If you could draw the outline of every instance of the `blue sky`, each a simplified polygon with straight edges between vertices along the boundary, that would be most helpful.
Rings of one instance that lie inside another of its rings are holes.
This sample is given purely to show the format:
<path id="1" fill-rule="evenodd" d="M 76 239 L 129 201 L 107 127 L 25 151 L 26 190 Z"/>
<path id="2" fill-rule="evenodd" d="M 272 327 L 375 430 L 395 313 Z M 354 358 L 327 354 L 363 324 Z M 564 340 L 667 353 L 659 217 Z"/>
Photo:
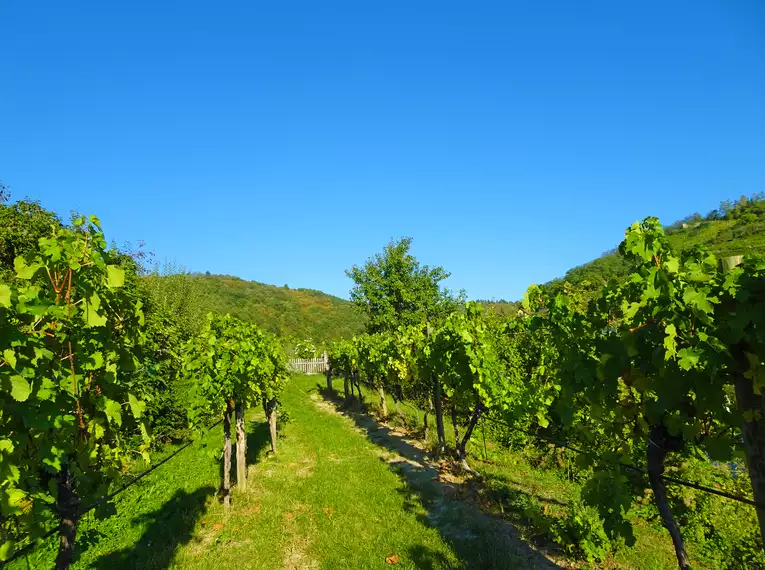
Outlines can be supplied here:
<path id="1" fill-rule="evenodd" d="M 392 237 L 412 235 L 414 253 L 424 262 L 451 270 L 450 288 L 465 288 L 471 298 L 519 298 L 529 283 L 547 281 L 615 246 L 631 221 L 654 214 L 667 224 L 695 211 L 706 213 L 722 200 L 765 190 L 765 3 L 755 0 L 720 1 L 486 2 L 369 1 L 337 2 L 38 2 L 0 1 L 0 180 L 11 187 L 15 199 L 28 196 L 66 216 L 70 210 L 99 214 L 109 237 L 120 243 L 144 240 L 159 260 L 170 259 L 193 270 L 225 273 L 272 284 L 315 288 L 346 297 L 350 285 L 343 270 L 375 253 Z"/>

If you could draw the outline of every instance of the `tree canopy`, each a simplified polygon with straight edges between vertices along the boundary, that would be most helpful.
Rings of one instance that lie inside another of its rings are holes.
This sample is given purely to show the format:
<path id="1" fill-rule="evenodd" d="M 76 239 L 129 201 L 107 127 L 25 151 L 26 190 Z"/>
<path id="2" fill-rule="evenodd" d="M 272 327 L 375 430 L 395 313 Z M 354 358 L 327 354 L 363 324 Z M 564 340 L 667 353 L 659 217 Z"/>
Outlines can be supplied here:
<path id="1" fill-rule="evenodd" d="M 387 244 L 382 251 L 371 258 L 361 267 L 355 265 L 345 273 L 356 283 L 350 294 L 354 307 L 367 317 L 367 330 L 371 333 L 390 331 L 399 326 L 414 325 L 426 319 L 432 319 L 447 314 L 456 307 L 456 301 L 449 291 L 441 287 L 441 283 L 451 275 L 443 267 L 437 266 L 432 268 L 419 262 L 410 252 L 412 238 L 406 237 Z"/>

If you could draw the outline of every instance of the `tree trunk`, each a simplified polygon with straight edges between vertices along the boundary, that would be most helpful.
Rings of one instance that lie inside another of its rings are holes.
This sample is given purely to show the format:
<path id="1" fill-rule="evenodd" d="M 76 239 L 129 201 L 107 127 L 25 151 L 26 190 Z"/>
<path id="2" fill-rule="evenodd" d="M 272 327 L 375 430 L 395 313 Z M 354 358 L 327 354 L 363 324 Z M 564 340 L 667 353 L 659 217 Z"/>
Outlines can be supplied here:
<path id="1" fill-rule="evenodd" d="M 246 453 L 246 440 L 244 411 L 244 405 L 241 403 L 236 403 L 236 450 L 237 472 L 237 486 L 239 490 L 246 491 L 247 486 Z"/>
<path id="2" fill-rule="evenodd" d="M 349 389 L 349 381 L 348 374 L 344 372 L 343 376 L 344 382 L 344 397 L 346 405 L 350 400 Z"/>
<path id="3" fill-rule="evenodd" d="M 752 420 L 743 422 L 742 429 L 747 465 L 753 490 L 754 500 L 759 503 L 765 503 L 765 397 L 761 394 L 755 394 L 752 381 L 739 374 L 735 384 L 736 399 L 738 408 L 742 415 L 751 414 Z M 765 541 L 765 508 L 756 507 L 761 534 Z"/>
<path id="4" fill-rule="evenodd" d="M 457 439 L 456 442 L 458 458 L 463 468 L 464 469 L 469 472 L 474 472 L 467 463 L 466 458 L 466 447 L 472 435 L 474 429 L 484 410 L 483 405 L 479 402 L 476 406 L 472 414 L 463 437 L 461 440 Z"/>
<path id="5" fill-rule="evenodd" d="M 264 408 L 266 411 L 266 415 L 269 426 L 271 445 L 271 452 L 275 455 L 277 452 L 277 443 L 276 445 L 277 435 L 276 415 L 277 401 L 275 398 L 267 401 L 264 397 Z"/>
<path id="6" fill-rule="evenodd" d="M 387 401 L 384 388 L 383 386 L 379 386 L 378 391 L 379 391 L 381 411 L 383 418 L 387 418 L 388 414 Z"/>
<path id="7" fill-rule="evenodd" d="M 230 495 L 230 482 L 231 460 L 231 422 L 233 410 L 233 402 L 229 399 L 224 416 L 224 446 L 223 469 L 223 478 L 221 490 L 223 497 L 225 507 L 229 507 L 231 502 Z"/>
<path id="8" fill-rule="evenodd" d="M 440 380 L 435 379 L 434 386 L 434 403 L 436 420 L 436 424 L 438 440 L 437 454 L 440 456 L 444 454 L 446 450 L 445 432 L 444 428 L 442 400 Z"/>
<path id="9" fill-rule="evenodd" d="M 428 422 L 429 411 L 427 409 L 424 413 L 423 423 L 424 429 L 423 440 L 427 440 L 428 436 L 429 427 Z"/>
<path id="10" fill-rule="evenodd" d="M 59 549 L 55 564 L 55 570 L 67 570 L 72 562 L 74 547 L 79 516 L 79 501 L 76 493 L 74 477 L 66 466 L 57 477 L 58 496 L 57 501 L 57 508 L 60 519 L 59 528 Z"/>
<path id="11" fill-rule="evenodd" d="M 451 417 L 453 426 L 455 441 L 455 446 L 457 446 L 460 440 L 459 435 L 459 429 L 457 419 L 457 413 L 456 406 L 453 405 L 451 411 Z"/>
<path id="12" fill-rule="evenodd" d="M 332 382 L 332 373 L 331 369 L 327 369 L 326 374 L 327 385 L 327 389 L 330 394 L 331 395 L 333 391 Z"/>
<path id="13" fill-rule="evenodd" d="M 653 426 L 650 433 L 647 452 L 647 464 L 649 479 L 654 495 L 654 499 L 660 513 L 663 524 L 668 531 L 672 539 L 680 570 L 690 569 L 690 562 L 686 553 L 682 536 L 678 525 L 672 513 L 668 502 L 666 484 L 661 477 L 664 473 L 666 456 L 669 448 L 673 447 L 671 437 L 664 425 Z"/>

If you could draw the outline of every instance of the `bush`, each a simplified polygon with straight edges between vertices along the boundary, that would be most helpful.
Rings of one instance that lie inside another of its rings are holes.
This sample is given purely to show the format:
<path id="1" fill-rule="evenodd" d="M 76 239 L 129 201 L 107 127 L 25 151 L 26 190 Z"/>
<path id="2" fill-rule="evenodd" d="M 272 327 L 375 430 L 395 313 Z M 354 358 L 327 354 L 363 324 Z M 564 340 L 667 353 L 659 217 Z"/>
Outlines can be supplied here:
<path id="1" fill-rule="evenodd" d="M 553 522 L 550 529 L 551 536 L 559 543 L 570 553 L 591 562 L 604 560 L 611 549 L 611 542 L 606 534 L 601 520 L 596 510 L 583 504 L 580 500 L 572 500 L 568 506 L 568 515 L 564 518 L 558 519 Z"/>

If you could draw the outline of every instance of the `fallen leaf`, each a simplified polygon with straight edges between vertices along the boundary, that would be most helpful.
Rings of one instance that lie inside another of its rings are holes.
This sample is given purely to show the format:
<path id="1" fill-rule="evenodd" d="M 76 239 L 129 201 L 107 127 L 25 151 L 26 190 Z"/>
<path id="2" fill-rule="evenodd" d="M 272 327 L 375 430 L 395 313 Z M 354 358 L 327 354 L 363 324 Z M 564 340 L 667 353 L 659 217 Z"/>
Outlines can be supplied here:
<path id="1" fill-rule="evenodd" d="M 326 507 L 325 507 L 322 509 L 326 516 L 331 519 L 334 512 L 334 509 Z"/>
<path id="2" fill-rule="evenodd" d="M 390 556 L 385 558 L 385 562 L 390 565 L 397 564 L 399 561 L 398 555 L 394 554 Z"/>
<path id="3" fill-rule="evenodd" d="M 292 513 L 289 512 L 285 513 L 285 518 L 286 520 L 290 520 L 294 519 L 295 515 Z"/>
<path id="4" fill-rule="evenodd" d="M 200 524 L 202 525 L 206 525 L 207 523 L 207 521 L 206 520 L 202 520 Z"/>
<path id="5" fill-rule="evenodd" d="M 224 527 L 224 523 L 215 523 L 213 526 L 213 530 L 215 531 L 219 531 L 220 530 Z"/>

